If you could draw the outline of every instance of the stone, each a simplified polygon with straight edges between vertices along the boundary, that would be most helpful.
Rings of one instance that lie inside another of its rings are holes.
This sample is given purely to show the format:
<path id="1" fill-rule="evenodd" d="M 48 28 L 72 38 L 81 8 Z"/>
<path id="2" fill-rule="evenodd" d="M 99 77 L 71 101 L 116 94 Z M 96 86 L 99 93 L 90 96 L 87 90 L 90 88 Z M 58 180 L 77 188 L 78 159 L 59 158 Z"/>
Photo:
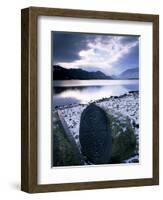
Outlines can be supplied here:
<path id="1" fill-rule="evenodd" d="M 132 157 L 133 155 L 139 153 L 136 151 L 138 151 L 136 147 L 137 146 L 139 141 L 137 141 L 136 136 L 134 133 L 134 129 L 133 129 L 129 119 L 126 117 L 122 115 L 117 113 L 116 116 L 112 114 L 114 112 L 109 111 L 108 110 L 107 115 L 110 120 L 112 136 L 112 150 L 110 163 L 123 163 L 123 161 Z"/>
<path id="2" fill-rule="evenodd" d="M 93 104 L 91 104 L 85 108 L 81 116 L 80 122 L 79 137 L 81 148 L 82 154 L 86 157 L 89 162 L 89 163 L 96 164 L 108 164 L 110 160 L 112 148 L 112 140 L 110 122 L 108 117 L 107 116 L 105 111 L 101 108 L 92 103 Z"/>

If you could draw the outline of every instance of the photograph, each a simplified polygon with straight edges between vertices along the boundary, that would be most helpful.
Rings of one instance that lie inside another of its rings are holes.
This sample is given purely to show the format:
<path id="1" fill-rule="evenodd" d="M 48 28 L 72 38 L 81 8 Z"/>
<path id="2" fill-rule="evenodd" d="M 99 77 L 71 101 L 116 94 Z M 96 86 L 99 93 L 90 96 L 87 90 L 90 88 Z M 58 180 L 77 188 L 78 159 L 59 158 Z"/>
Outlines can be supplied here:
<path id="1" fill-rule="evenodd" d="M 51 35 L 52 55 L 52 147 L 52 167 L 67 166 L 71 166 L 109 164 L 122 164 L 139 163 L 139 43 L 140 35 L 124 35 L 69 32 L 52 31 Z"/>

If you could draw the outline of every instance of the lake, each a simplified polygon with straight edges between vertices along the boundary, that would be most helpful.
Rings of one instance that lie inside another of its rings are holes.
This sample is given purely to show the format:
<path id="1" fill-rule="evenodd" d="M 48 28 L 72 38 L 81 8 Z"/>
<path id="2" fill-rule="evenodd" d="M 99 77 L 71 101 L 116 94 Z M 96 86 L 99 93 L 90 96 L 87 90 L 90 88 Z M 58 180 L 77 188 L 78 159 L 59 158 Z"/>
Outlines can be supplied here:
<path id="1" fill-rule="evenodd" d="M 126 93 L 130 91 L 138 91 L 139 89 L 139 80 L 64 80 L 62 81 L 53 81 L 53 106 L 59 106 L 80 103 L 86 103 L 103 98 L 107 98 L 111 96 L 118 96 Z"/>

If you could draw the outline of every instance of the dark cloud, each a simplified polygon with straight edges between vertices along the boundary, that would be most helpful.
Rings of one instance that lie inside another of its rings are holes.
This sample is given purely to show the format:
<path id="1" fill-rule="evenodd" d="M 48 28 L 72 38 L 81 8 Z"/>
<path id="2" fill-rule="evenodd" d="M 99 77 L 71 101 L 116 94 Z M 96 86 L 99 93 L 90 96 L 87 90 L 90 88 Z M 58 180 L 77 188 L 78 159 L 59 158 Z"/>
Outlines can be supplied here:
<path id="1" fill-rule="evenodd" d="M 53 61 L 54 63 L 63 62 L 72 62 L 76 60 L 80 59 L 80 57 L 78 53 L 82 50 L 85 50 L 89 48 L 87 45 L 88 45 L 88 42 L 93 42 L 97 39 L 104 44 L 107 43 L 110 36 L 102 34 L 84 33 L 77 33 L 67 32 L 53 31 L 52 34 L 52 49 L 53 47 L 52 54 Z"/>
<path id="2" fill-rule="evenodd" d="M 53 32 L 52 35 L 52 39 L 53 55 L 53 60 L 55 63 L 62 62 L 72 62 L 75 60 L 80 59 L 80 57 L 78 54 L 81 49 L 86 49 L 87 47 L 87 43 L 86 39 L 87 35 L 85 34 L 76 33 L 62 32 Z"/>

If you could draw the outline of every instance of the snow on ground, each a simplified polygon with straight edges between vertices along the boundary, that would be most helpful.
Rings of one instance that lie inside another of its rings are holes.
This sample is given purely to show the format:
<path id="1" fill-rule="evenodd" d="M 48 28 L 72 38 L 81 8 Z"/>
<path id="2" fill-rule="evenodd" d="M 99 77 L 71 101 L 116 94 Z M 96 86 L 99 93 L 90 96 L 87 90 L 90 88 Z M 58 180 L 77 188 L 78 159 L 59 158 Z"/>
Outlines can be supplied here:
<path id="1" fill-rule="evenodd" d="M 130 93 L 122 95 L 118 97 L 113 97 L 101 99 L 94 102 L 95 103 L 102 108 L 107 112 L 111 112 L 115 117 L 119 115 L 117 114 L 120 113 L 122 117 L 124 116 L 129 118 L 132 126 L 135 132 L 136 137 L 138 141 L 139 137 L 139 113 L 138 115 L 139 109 L 139 93 L 137 92 L 130 92 Z M 73 137 L 79 148 L 80 148 L 79 136 L 79 132 L 80 120 L 81 114 L 88 104 L 78 104 L 80 105 L 63 106 L 58 108 L 57 110 L 58 110 L 65 121 Z M 129 161 L 131 162 L 130 158 Z"/>
<path id="2" fill-rule="evenodd" d="M 137 92 L 131 92 L 131 93 L 123 95 L 119 97 L 110 97 L 109 99 L 105 99 L 98 101 L 97 105 L 98 105 L 104 109 L 107 112 L 111 111 L 112 115 L 113 115 L 116 117 L 118 117 L 118 113 L 122 114 L 121 115 L 129 118 L 132 126 L 135 132 L 136 137 L 138 138 L 139 134 L 139 93 Z"/>
<path id="3" fill-rule="evenodd" d="M 124 163 L 134 163 L 138 161 L 139 159 L 139 155 L 136 155 L 132 157 L 127 160 L 124 161 Z"/>
<path id="4" fill-rule="evenodd" d="M 69 127 L 70 132 L 75 140 L 75 141 L 80 149 L 79 135 L 79 131 L 80 121 L 81 114 L 86 107 L 86 105 L 78 105 L 76 106 L 72 106 L 68 108 L 66 108 L 59 110 L 60 114 L 64 119 L 67 124 L 68 129 Z"/>

